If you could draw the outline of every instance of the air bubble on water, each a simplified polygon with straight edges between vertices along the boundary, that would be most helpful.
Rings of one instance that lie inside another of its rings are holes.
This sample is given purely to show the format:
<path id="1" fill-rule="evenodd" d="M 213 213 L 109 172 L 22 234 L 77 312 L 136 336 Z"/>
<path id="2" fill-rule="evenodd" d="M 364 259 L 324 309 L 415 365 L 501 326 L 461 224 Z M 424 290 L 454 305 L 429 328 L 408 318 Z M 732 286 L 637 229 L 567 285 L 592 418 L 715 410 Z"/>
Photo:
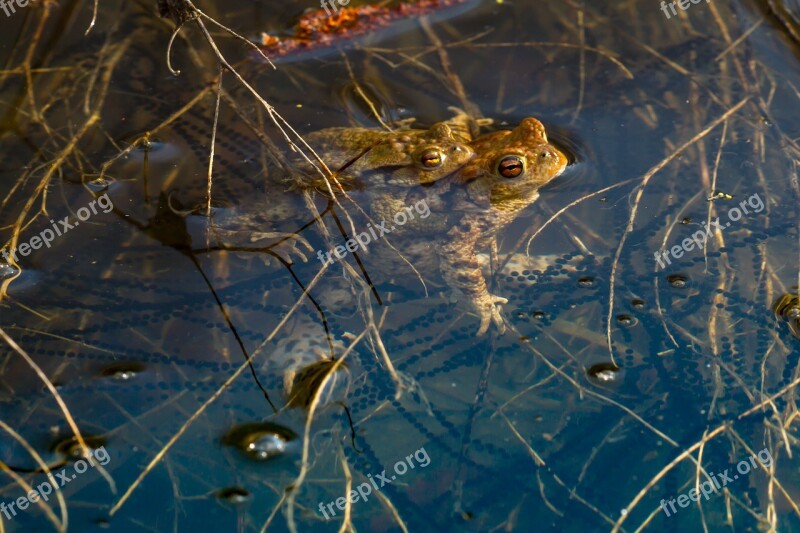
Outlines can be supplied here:
<path id="1" fill-rule="evenodd" d="M 68 460 L 78 460 L 84 457 L 81 445 L 73 435 L 61 440 L 54 445 L 52 449 L 55 453 Z M 106 441 L 103 437 L 83 434 L 82 436 L 85 443 L 89 450 L 93 451 L 105 446 Z"/>
<path id="2" fill-rule="evenodd" d="M 122 362 L 120 363 L 116 363 L 101 370 L 101 376 L 110 378 L 117 381 L 129 381 L 139 375 L 145 368 L 143 364 L 136 362 Z"/>
<path id="3" fill-rule="evenodd" d="M 290 445 L 297 437 L 295 432 L 285 427 L 265 422 L 246 424 L 236 427 L 229 431 L 223 438 L 223 444 L 237 448 L 249 458 L 258 461 L 265 461 L 285 454 Z"/>
<path id="4" fill-rule="evenodd" d="M 175 144 L 155 139 L 149 139 L 133 138 L 130 142 L 138 141 L 134 149 L 129 152 L 127 159 L 137 161 L 143 161 L 145 157 L 151 163 L 167 162 L 177 160 L 181 155 L 181 149 Z"/>
<path id="5" fill-rule="evenodd" d="M 237 505 L 241 505 L 249 502 L 252 497 L 251 493 L 242 487 L 228 487 L 218 491 L 217 496 L 220 501 L 224 503 L 236 506 Z"/>
<path id="6" fill-rule="evenodd" d="M 591 366 L 587 371 L 588 376 L 598 383 L 608 383 L 617 381 L 619 377 L 620 368 L 613 363 L 607 362 L 603 362 Z"/>
<path id="7" fill-rule="evenodd" d="M 5 279 L 12 277 L 18 273 L 19 269 L 8 263 L 4 262 L 0 262 L 0 280 Z"/>
<path id="8" fill-rule="evenodd" d="M 684 275 L 680 274 L 674 274 L 667 277 L 667 281 L 672 287 L 677 288 L 686 288 L 688 285 L 688 277 Z"/>
<path id="9" fill-rule="evenodd" d="M 287 442 L 283 436 L 277 433 L 264 432 L 253 436 L 245 445 L 244 450 L 255 459 L 264 460 L 274 456 L 282 454 L 285 451 Z"/>
<path id="10" fill-rule="evenodd" d="M 93 192 L 101 192 L 107 190 L 111 182 L 105 178 L 102 177 L 86 182 L 86 186 Z"/>
<path id="11" fill-rule="evenodd" d="M 618 322 L 621 326 L 628 327 L 636 325 L 637 321 L 634 317 L 626 314 L 621 314 L 616 317 Z"/>

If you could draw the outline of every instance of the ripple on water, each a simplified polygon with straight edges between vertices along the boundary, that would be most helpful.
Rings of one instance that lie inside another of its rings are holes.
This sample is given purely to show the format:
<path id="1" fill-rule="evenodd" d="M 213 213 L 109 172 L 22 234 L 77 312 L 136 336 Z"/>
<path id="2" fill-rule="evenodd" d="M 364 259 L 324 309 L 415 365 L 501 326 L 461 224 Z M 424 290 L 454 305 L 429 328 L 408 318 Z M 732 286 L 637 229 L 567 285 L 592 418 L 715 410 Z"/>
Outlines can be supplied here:
<path id="1" fill-rule="evenodd" d="M 297 434 L 290 429 L 279 425 L 267 422 L 241 424 L 233 428 L 221 439 L 223 444 L 238 449 L 247 457 L 256 461 L 264 461 L 284 455 L 294 447 L 293 443 L 297 438 Z"/>
<path id="2" fill-rule="evenodd" d="M 69 460 L 80 460 L 83 456 L 81 447 L 75 436 L 70 436 L 56 442 L 52 449 L 52 451 L 64 459 Z M 92 435 L 82 435 L 83 439 L 90 451 L 94 451 L 106 445 L 106 439 L 100 436 Z"/>
<path id="3" fill-rule="evenodd" d="M 93 180 L 89 181 L 85 184 L 92 192 L 99 193 L 108 190 L 113 180 L 104 177 L 100 177 Z"/>
<path id="4" fill-rule="evenodd" d="M 149 163 L 161 163 L 175 161 L 181 157 L 181 151 L 177 145 L 157 139 L 152 139 L 145 141 L 138 137 L 130 137 L 129 142 L 137 142 L 136 146 L 126 155 L 126 160 L 131 161 L 144 161 L 146 158 Z"/>

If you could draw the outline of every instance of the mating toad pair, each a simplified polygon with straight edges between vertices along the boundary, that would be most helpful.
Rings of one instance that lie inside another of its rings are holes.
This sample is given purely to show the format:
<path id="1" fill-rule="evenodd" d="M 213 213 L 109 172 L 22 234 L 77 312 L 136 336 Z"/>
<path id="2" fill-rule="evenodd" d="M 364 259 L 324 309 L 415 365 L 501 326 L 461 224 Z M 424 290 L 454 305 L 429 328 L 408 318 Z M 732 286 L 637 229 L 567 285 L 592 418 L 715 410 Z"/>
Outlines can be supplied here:
<path id="1" fill-rule="evenodd" d="M 409 205 L 424 200 L 431 211 L 430 216 L 405 225 L 392 234 L 393 244 L 417 270 L 425 275 L 439 275 L 448 286 L 460 293 L 480 319 L 479 335 L 484 334 L 493 322 L 502 333 L 506 329 L 499 307 L 508 300 L 490 293 L 477 254 L 493 249 L 498 233 L 539 197 L 538 190 L 563 172 L 568 162 L 564 154 L 548 142 L 544 126 L 536 118 L 525 118 L 514 130 L 500 130 L 473 138 L 469 133 L 466 116 L 461 114 L 448 121 L 437 123 L 427 129 L 409 129 L 392 132 L 361 128 L 329 128 L 308 134 L 305 139 L 333 172 L 333 179 L 310 178 L 310 185 L 322 191 L 368 192 L 366 209 L 374 220 L 388 220 Z M 314 175 L 308 163 L 298 163 L 308 176 Z"/>

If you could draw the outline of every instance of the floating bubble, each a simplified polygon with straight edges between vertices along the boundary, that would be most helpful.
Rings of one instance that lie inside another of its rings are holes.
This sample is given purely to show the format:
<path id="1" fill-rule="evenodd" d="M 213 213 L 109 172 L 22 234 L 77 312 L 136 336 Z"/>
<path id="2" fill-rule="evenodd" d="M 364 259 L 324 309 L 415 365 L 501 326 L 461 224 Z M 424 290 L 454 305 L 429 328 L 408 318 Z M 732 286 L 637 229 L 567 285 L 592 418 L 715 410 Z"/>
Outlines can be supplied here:
<path id="1" fill-rule="evenodd" d="M 86 183 L 87 188 L 96 193 L 101 192 L 107 190 L 111 183 L 111 181 L 105 178 L 101 177 L 90 181 Z"/>
<path id="2" fill-rule="evenodd" d="M 684 288 L 688 287 L 689 283 L 688 277 L 684 275 L 680 274 L 674 274 L 667 277 L 667 281 L 672 287 L 677 288 Z"/>
<path id="3" fill-rule="evenodd" d="M 608 383 L 617 381 L 619 377 L 620 368 L 613 363 L 607 362 L 603 362 L 591 366 L 587 371 L 587 375 L 595 381 L 602 383 Z"/>
<path id="4" fill-rule="evenodd" d="M 217 491 L 217 498 L 222 502 L 227 504 L 236 506 L 248 503 L 252 498 L 251 492 L 241 487 L 228 487 Z"/>
<path id="5" fill-rule="evenodd" d="M 103 369 L 100 373 L 102 377 L 107 377 L 119 381 L 128 381 L 134 378 L 144 371 L 145 367 L 143 364 L 136 362 L 122 362 L 120 363 L 116 363 Z"/>
<path id="6" fill-rule="evenodd" d="M 56 443 L 52 450 L 57 454 L 68 460 L 78 460 L 84 457 L 81 446 L 73 435 Z M 87 447 L 93 452 L 106 445 L 106 439 L 100 436 L 82 435 Z"/>
<path id="7" fill-rule="evenodd" d="M 264 422 L 262 423 L 251 423 L 238 426 L 229 431 L 222 439 L 223 444 L 237 448 L 245 454 L 248 458 L 259 461 L 264 461 L 284 454 L 292 441 L 297 440 L 297 434 L 290 429 L 272 423 Z"/>
<path id="8" fill-rule="evenodd" d="M 19 269 L 8 263 L 0 262 L 0 280 L 6 279 L 12 277 L 18 273 Z"/>
<path id="9" fill-rule="evenodd" d="M 134 161 L 144 161 L 146 157 L 150 163 L 158 163 L 172 161 L 178 159 L 181 155 L 181 151 L 177 145 L 156 139 L 151 139 L 132 138 L 130 142 L 137 142 L 135 148 L 129 152 L 126 159 Z"/>

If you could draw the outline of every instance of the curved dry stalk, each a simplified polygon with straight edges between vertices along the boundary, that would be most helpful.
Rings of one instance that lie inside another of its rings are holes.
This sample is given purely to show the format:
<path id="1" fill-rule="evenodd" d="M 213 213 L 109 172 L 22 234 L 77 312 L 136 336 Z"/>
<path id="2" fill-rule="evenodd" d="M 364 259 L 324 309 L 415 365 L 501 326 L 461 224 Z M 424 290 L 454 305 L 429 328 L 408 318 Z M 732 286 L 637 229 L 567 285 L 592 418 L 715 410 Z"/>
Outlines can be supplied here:
<path id="1" fill-rule="evenodd" d="M 499 414 L 503 419 L 513 434 L 523 445 L 528 453 L 534 461 L 537 467 L 545 466 L 546 462 L 542 458 L 532 447 L 519 432 L 503 411 L 501 408 L 496 409 L 496 414 Z"/>
<path id="2" fill-rule="evenodd" d="M 570 124 L 575 124 L 582 109 L 585 95 L 586 77 L 586 34 L 584 4 L 581 0 L 580 7 L 576 6 L 577 12 L 578 37 L 580 46 L 579 55 L 579 88 L 578 101 L 571 120 Z"/>
<path id="3" fill-rule="evenodd" d="M 748 416 L 757 411 L 763 407 L 773 402 L 774 400 L 788 392 L 792 391 L 800 382 L 800 377 L 798 377 L 789 384 L 783 388 L 760 403 L 743 413 L 736 418 L 739 420 Z"/>
<path id="4" fill-rule="evenodd" d="M 661 322 L 663 329 L 672 343 L 677 348 L 679 345 L 669 328 L 661 306 L 660 283 L 660 278 L 656 276 L 654 282 L 654 288 L 655 310 Z M 661 242 L 660 250 L 664 250 L 667 242 L 672 232 L 679 222 L 678 222 L 685 210 L 689 209 L 690 204 L 700 197 L 704 196 L 704 192 L 700 190 L 685 203 L 677 213 L 675 213 L 675 218 L 665 232 Z M 654 273 L 658 271 L 658 266 L 654 266 Z"/>
<path id="5" fill-rule="evenodd" d="M 45 462 L 38 452 L 17 432 L 2 420 L 0 420 L 0 427 L 6 432 L 24 448 L 46 476 L 52 487 L 58 487 L 58 483 L 50 470 L 49 466 Z M 52 508 L 46 503 L 40 499 L 36 502 L 58 531 L 66 531 L 68 526 L 68 513 L 65 500 L 60 490 L 55 490 L 55 496 L 57 500 L 63 521 L 58 520 Z M 4 463 L 0 460 L 0 469 L 7 473 L 25 489 L 26 493 L 32 491 L 32 487 L 25 482 L 17 473 L 12 470 Z"/>
<path id="6" fill-rule="evenodd" d="M 521 344 L 532 352 L 544 362 L 549 368 L 567 381 L 581 393 L 599 399 L 600 401 L 608 403 L 621 409 L 661 438 L 673 446 L 679 447 L 678 443 L 656 428 L 641 417 L 629 408 L 606 396 L 584 387 L 560 368 L 550 361 L 547 357 L 534 347 L 530 341 L 526 341 Z M 511 323 L 509 326 L 516 335 L 521 337 L 520 333 Z"/>
<path id="7" fill-rule="evenodd" d="M 721 123 L 734 114 L 752 98 L 747 96 L 716 119 L 689 140 L 681 145 L 665 158 L 650 169 L 642 176 L 627 225 L 622 235 L 613 259 L 609 283 L 610 289 L 606 328 L 607 346 L 612 363 L 616 365 L 611 334 L 615 294 L 615 281 L 620 258 L 629 234 L 633 231 L 633 226 L 644 191 L 652 177 L 684 151 L 707 135 Z"/>
<path id="8" fill-rule="evenodd" d="M 176 121 L 189 111 L 213 89 L 213 87 L 207 86 L 202 89 L 191 99 L 179 109 L 173 113 L 154 128 L 146 132 L 133 141 L 124 149 L 102 164 L 99 173 L 99 178 L 104 178 L 108 169 L 117 161 L 126 157 L 143 142 L 147 142 L 160 131 Z"/>
<path id="9" fill-rule="evenodd" d="M 773 485 L 777 487 L 785 499 L 790 505 L 797 516 L 800 517 L 800 507 L 798 504 L 775 476 L 775 467 L 778 457 L 777 453 L 773 454 L 769 455 L 773 457 L 772 466 L 768 468 L 759 462 L 759 467 L 769 474 L 770 480 L 770 506 L 774 506 L 774 497 L 771 493 Z M 735 429 L 730 428 L 730 433 L 742 446 L 751 456 L 757 455 L 756 453 L 738 433 Z"/>
<path id="10" fill-rule="evenodd" d="M 220 107 L 220 100 L 222 92 L 224 70 L 220 63 L 219 67 L 218 82 L 216 90 L 216 96 L 212 129 L 207 177 L 207 201 L 206 212 L 209 223 L 211 215 L 213 168 L 217 133 Z"/>
<path id="11" fill-rule="evenodd" d="M 116 48 L 109 59 L 102 77 L 102 85 L 97 99 L 97 103 L 91 114 L 61 150 L 37 185 L 33 193 L 23 206 L 16 220 L 11 240 L 8 244 L 10 249 L 16 249 L 21 230 L 33 205 L 40 196 L 45 195 L 51 180 L 77 148 L 78 142 L 100 121 L 102 108 L 114 70 L 130 43 L 130 39 L 124 39 Z M 12 261 L 12 266 L 18 269 L 15 275 L 4 279 L 0 285 L 0 302 L 6 296 L 9 285 L 20 276 L 22 271 L 16 263 Z M 31 91 L 33 86 L 31 82 Z"/>
<path id="12" fill-rule="evenodd" d="M 551 374 L 534 384 L 527 387 L 513 396 L 502 404 L 496 408 L 496 412 L 491 415 L 490 418 L 494 418 L 499 413 L 506 407 L 522 396 L 535 389 L 546 384 L 550 381 L 556 378 L 557 374 L 552 372 Z M 563 371 L 566 366 L 566 362 L 558 368 Z"/>
<path id="13" fill-rule="evenodd" d="M 92 18 L 89 25 L 84 34 L 85 36 L 89 34 L 95 25 L 96 23 L 98 11 L 98 6 L 99 0 L 94 0 L 93 7 Z"/>
<path id="14" fill-rule="evenodd" d="M 92 454 L 66 404 L 56 388 L 45 373 L 27 353 L 0 327 L 0 337 L 17 353 L 23 358 L 44 384 L 57 403 L 81 448 L 84 457 L 88 457 Z"/>
<path id="15" fill-rule="evenodd" d="M 467 44 L 457 43 L 445 46 L 451 48 L 462 47 L 487 48 L 522 47 L 543 47 L 566 48 L 577 49 L 590 52 L 597 54 L 611 62 L 620 69 L 626 78 L 634 80 L 634 76 L 628 68 L 612 53 L 597 47 L 593 47 L 577 44 L 557 42 L 522 42 L 520 43 L 471 43 Z"/>
<path id="16" fill-rule="evenodd" d="M 339 442 L 338 450 L 343 472 L 345 476 L 345 495 L 349 495 L 352 489 L 352 476 L 347 461 L 340 443 Z M 339 530 L 339 533 L 344 533 L 348 531 L 353 532 L 355 531 L 351 519 L 352 503 L 350 498 L 346 496 L 346 503 L 342 523 Z"/>
<path id="17" fill-rule="evenodd" d="M 697 443 L 686 449 L 668 464 L 660 470 L 634 498 L 625 508 L 627 512 L 621 516 L 614 525 L 611 533 L 617 533 L 620 529 L 622 524 L 630 515 L 632 511 L 650 490 L 654 486 L 671 470 L 684 459 L 691 456 L 692 452 L 728 428 L 728 424 L 722 424 L 709 433 L 705 434 L 703 438 Z"/>
<path id="18" fill-rule="evenodd" d="M 573 207 L 591 198 L 602 194 L 609 191 L 631 183 L 637 180 L 635 178 L 631 178 L 585 195 L 571 202 L 557 211 L 543 224 L 536 229 L 527 241 L 526 250 L 526 255 L 530 257 L 530 247 L 532 242 L 544 229 L 558 218 L 562 214 Z M 510 254 L 504 262 L 497 270 L 501 270 L 510 259 Z"/>
<path id="19" fill-rule="evenodd" d="M 536 465 L 537 480 L 540 493 L 543 501 L 548 508 L 556 514 L 563 517 L 563 513 L 559 511 L 550 503 L 546 497 L 544 485 L 541 479 L 541 467 L 547 464 L 541 457 L 526 441 L 503 412 L 498 410 L 501 415 L 514 435 L 524 446 Z M 561 480 L 562 479 L 549 468 L 548 471 L 551 475 L 556 483 L 569 492 L 571 498 L 575 499 L 596 513 L 605 521 L 610 525 L 614 523 L 612 519 L 596 507 L 580 496 L 575 488 L 570 488 Z"/>
<path id="20" fill-rule="evenodd" d="M 222 24 L 215 19 L 207 15 L 195 7 L 199 15 L 228 33 L 246 44 L 255 51 L 275 69 L 277 68 L 268 56 L 264 54 L 263 50 L 250 40 L 236 32 L 232 29 Z"/>
<path id="21" fill-rule="evenodd" d="M 264 340 L 247 358 L 237 369 L 191 416 L 167 442 L 112 507 L 108 516 L 113 516 L 129 498 L 135 489 L 141 484 L 144 479 L 155 467 L 172 447 L 188 429 L 205 411 L 213 403 L 249 368 L 254 358 L 258 356 L 263 347 L 274 338 L 303 302 L 307 294 L 316 284 L 327 269 L 327 265 L 323 265 L 318 273 L 307 286 L 305 290 L 269 335 Z"/>
<path id="22" fill-rule="evenodd" d="M 114 355 L 114 351 L 101 348 L 77 339 L 51 333 L 43 330 L 17 326 L 12 325 L 5 328 L 7 330 L 16 330 L 35 334 L 40 336 L 49 337 L 60 340 L 76 344 L 82 347 Z"/>
<path id="23" fill-rule="evenodd" d="M 301 458 L 301 466 L 298 475 L 291 484 L 291 488 L 287 490 L 288 496 L 286 497 L 287 521 L 287 526 L 292 533 L 297 533 L 297 528 L 294 516 L 295 499 L 304 481 L 310 467 L 309 454 L 309 448 L 311 440 L 311 428 L 316 410 L 319 405 L 321 398 L 325 388 L 324 380 L 321 385 L 312 397 L 307 410 L 308 411 L 304 427 L 303 444 Z M 367 329 L 361 333 L 337 360 L 331 366 L 325 381 L 331 379 L 343 364 L 347 357 L 358 343 L 366 335 Z M 266 524 L 262 530 L 265 531 Z"/>

